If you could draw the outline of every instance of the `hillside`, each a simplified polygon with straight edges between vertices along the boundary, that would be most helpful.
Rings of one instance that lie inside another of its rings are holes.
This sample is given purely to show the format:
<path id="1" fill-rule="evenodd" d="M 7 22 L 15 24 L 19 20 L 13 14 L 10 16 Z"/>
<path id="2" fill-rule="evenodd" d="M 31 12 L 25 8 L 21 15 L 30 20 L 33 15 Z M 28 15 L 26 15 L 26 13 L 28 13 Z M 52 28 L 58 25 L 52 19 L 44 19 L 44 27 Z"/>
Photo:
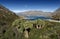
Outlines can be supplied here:
<path id="1" fill-rule="evenodd" d="M 55 9 L 55 12 L 60 12 L 60 8 L 59 7 L 56 11 Z"/>
<path id="2" fill-rule="evenodd" d="M 7 32 L 9 28 L 10 28 L 13 21 L 19 17 L 13 12 L 8 9 L 2 5 L 0 5 L 0 39 L 2 38 L 3 39 L 5 32 Z"/>
<path id="3" fill-rule="evenodd" d="M 59 20 L 60 20 L 60 8 L 59 8 L 53 12 L 52 15 L 52 19 Z"/>
<path id="4" fill-rule="evenodd" d="M 44 20 L 38 19 L 38 20 L 33 20 L 32 22 L 31 20 L 20 20 L 20 19 L 18 19 L 14 21 L 12 26 L 14 27 L 12 29 L 16 29 L 14 30 L 14 33 L 11 33 L 12 31 L 10 30 L 11 32 L 10 32 L 12 35 L 8 35 L 8 37 L 11 37 L 11 39 L 16 39 L 17 38 L 17 39 L 60 39 L 60 23 L 57 22 L 44 21 Z M 17 37 L 16 37 L 17 34 Z M 8 33 L 8 34 L 10 34 Z M 14 33 L 16 33 L 14 34 Z"/>
<path id="5" fill-rule="evenodd" d="M 6 18 L 7 21 L 11 19 L 13 20 L 17 18 L 18 16 L 13 12 L 1 5 L 0 6 L 0 20 L 5 20 Z"/>

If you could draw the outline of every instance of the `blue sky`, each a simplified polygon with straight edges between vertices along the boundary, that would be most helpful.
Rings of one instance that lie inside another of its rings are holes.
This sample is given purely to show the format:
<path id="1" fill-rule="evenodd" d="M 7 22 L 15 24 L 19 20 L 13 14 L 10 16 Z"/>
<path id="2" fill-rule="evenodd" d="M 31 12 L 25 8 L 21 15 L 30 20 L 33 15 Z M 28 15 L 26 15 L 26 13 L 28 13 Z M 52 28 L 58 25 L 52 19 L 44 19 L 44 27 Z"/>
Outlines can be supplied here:
<path id="1" fill-rule="evenodd" d="M 60 7 L 60 0 L 0 0 L 0 4 L 1 4 L 6 7 L 12 11 L 16 12 L 20 12 L 32 10 L 38 10 L 46 12 L 52 12 L 58 8 Z"/>

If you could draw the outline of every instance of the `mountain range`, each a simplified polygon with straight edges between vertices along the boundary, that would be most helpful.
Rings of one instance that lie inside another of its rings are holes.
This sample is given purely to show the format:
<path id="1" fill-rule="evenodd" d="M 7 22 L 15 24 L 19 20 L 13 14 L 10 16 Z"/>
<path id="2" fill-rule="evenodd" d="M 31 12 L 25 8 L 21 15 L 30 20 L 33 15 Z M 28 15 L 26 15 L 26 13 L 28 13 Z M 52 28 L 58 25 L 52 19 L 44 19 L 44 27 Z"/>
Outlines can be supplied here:
<path id="1" fill-rule="evenodd" d="M 18 16 L 43 16 L 47 17 L 51 15 L 49 14 L 52 12 L 48 12 L 38 11 L 27 11 L 23 12 L 17 13 Z"/>
<path id="2" fill-rule="evenodd" d="M 44 17 L 49 18 L 53 18 L 51 17 L 55 14 L 56 16 L 56 13 L 59 14 L 60 16 L 60 8 L 57 9 L 53 12 L 49 12 L 37 11 L 32 10 L 34 11 L 28 11 L 17 13 L 18 16 L 23 16 L 25 20 L 26 19 L 30 19 L 35 18 L 39 18 L 43 17 L 44 19 Z M 59 12 L 59 13 L 58 13 L 58 12 Z"/>

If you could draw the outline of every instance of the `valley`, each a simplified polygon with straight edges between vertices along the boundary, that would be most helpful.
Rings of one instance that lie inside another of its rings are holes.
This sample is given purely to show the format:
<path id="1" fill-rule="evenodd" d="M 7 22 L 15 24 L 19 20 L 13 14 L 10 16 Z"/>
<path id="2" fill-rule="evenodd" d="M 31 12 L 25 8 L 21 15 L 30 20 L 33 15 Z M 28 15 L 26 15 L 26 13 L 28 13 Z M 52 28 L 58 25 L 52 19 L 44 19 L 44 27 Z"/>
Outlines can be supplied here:
<path id="1" fill-rule="evenodd" d="M 10 10 L 2 5 L 0 5 L 0 39 L 60 39 L 60 8 L 59 8 L 53 12 L 49 12 L 37 11 L 28 11 L 16 13 Z"/>

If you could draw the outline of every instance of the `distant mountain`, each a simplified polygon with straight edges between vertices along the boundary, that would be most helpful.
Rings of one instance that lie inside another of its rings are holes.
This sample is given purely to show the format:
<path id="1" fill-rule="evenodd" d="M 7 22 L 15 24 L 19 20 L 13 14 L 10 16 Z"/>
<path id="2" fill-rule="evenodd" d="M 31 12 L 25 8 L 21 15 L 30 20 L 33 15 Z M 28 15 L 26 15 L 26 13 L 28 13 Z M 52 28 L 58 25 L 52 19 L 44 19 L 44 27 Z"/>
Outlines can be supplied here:
<path id="1" fill-rule="evenodd" d="M 47 12 L 39 11 L 25 11 L 27 12 L 21 12 L 16 14 L 19 16 L 23 16 L 25 20 L 26 19 L 36 19 L 40 18 L 41 19 L 50 18 L 51 16 L 51 12 Z"/>
<path id="2" fill-rule="evenodd" d="M 8 9 L 2 5 L 0 5 L 0 38 L 3 39 L 5 37 L 3 37 L 5 33 L 6 32 L 10 29 L 12 22 L 16 19 L 18 19 L 18 16 L 13 12 Z"/>
<path id="3" fill-rule="evenodd" d="M 27 11 L 25 12 L 17 13 L 17 15 L 22 16 L 20 15 L 25 16 L 43 16 L 47 17 L 51 15 L 49 14 L 52 12 L 48 12 L 38 11 Z"/>

